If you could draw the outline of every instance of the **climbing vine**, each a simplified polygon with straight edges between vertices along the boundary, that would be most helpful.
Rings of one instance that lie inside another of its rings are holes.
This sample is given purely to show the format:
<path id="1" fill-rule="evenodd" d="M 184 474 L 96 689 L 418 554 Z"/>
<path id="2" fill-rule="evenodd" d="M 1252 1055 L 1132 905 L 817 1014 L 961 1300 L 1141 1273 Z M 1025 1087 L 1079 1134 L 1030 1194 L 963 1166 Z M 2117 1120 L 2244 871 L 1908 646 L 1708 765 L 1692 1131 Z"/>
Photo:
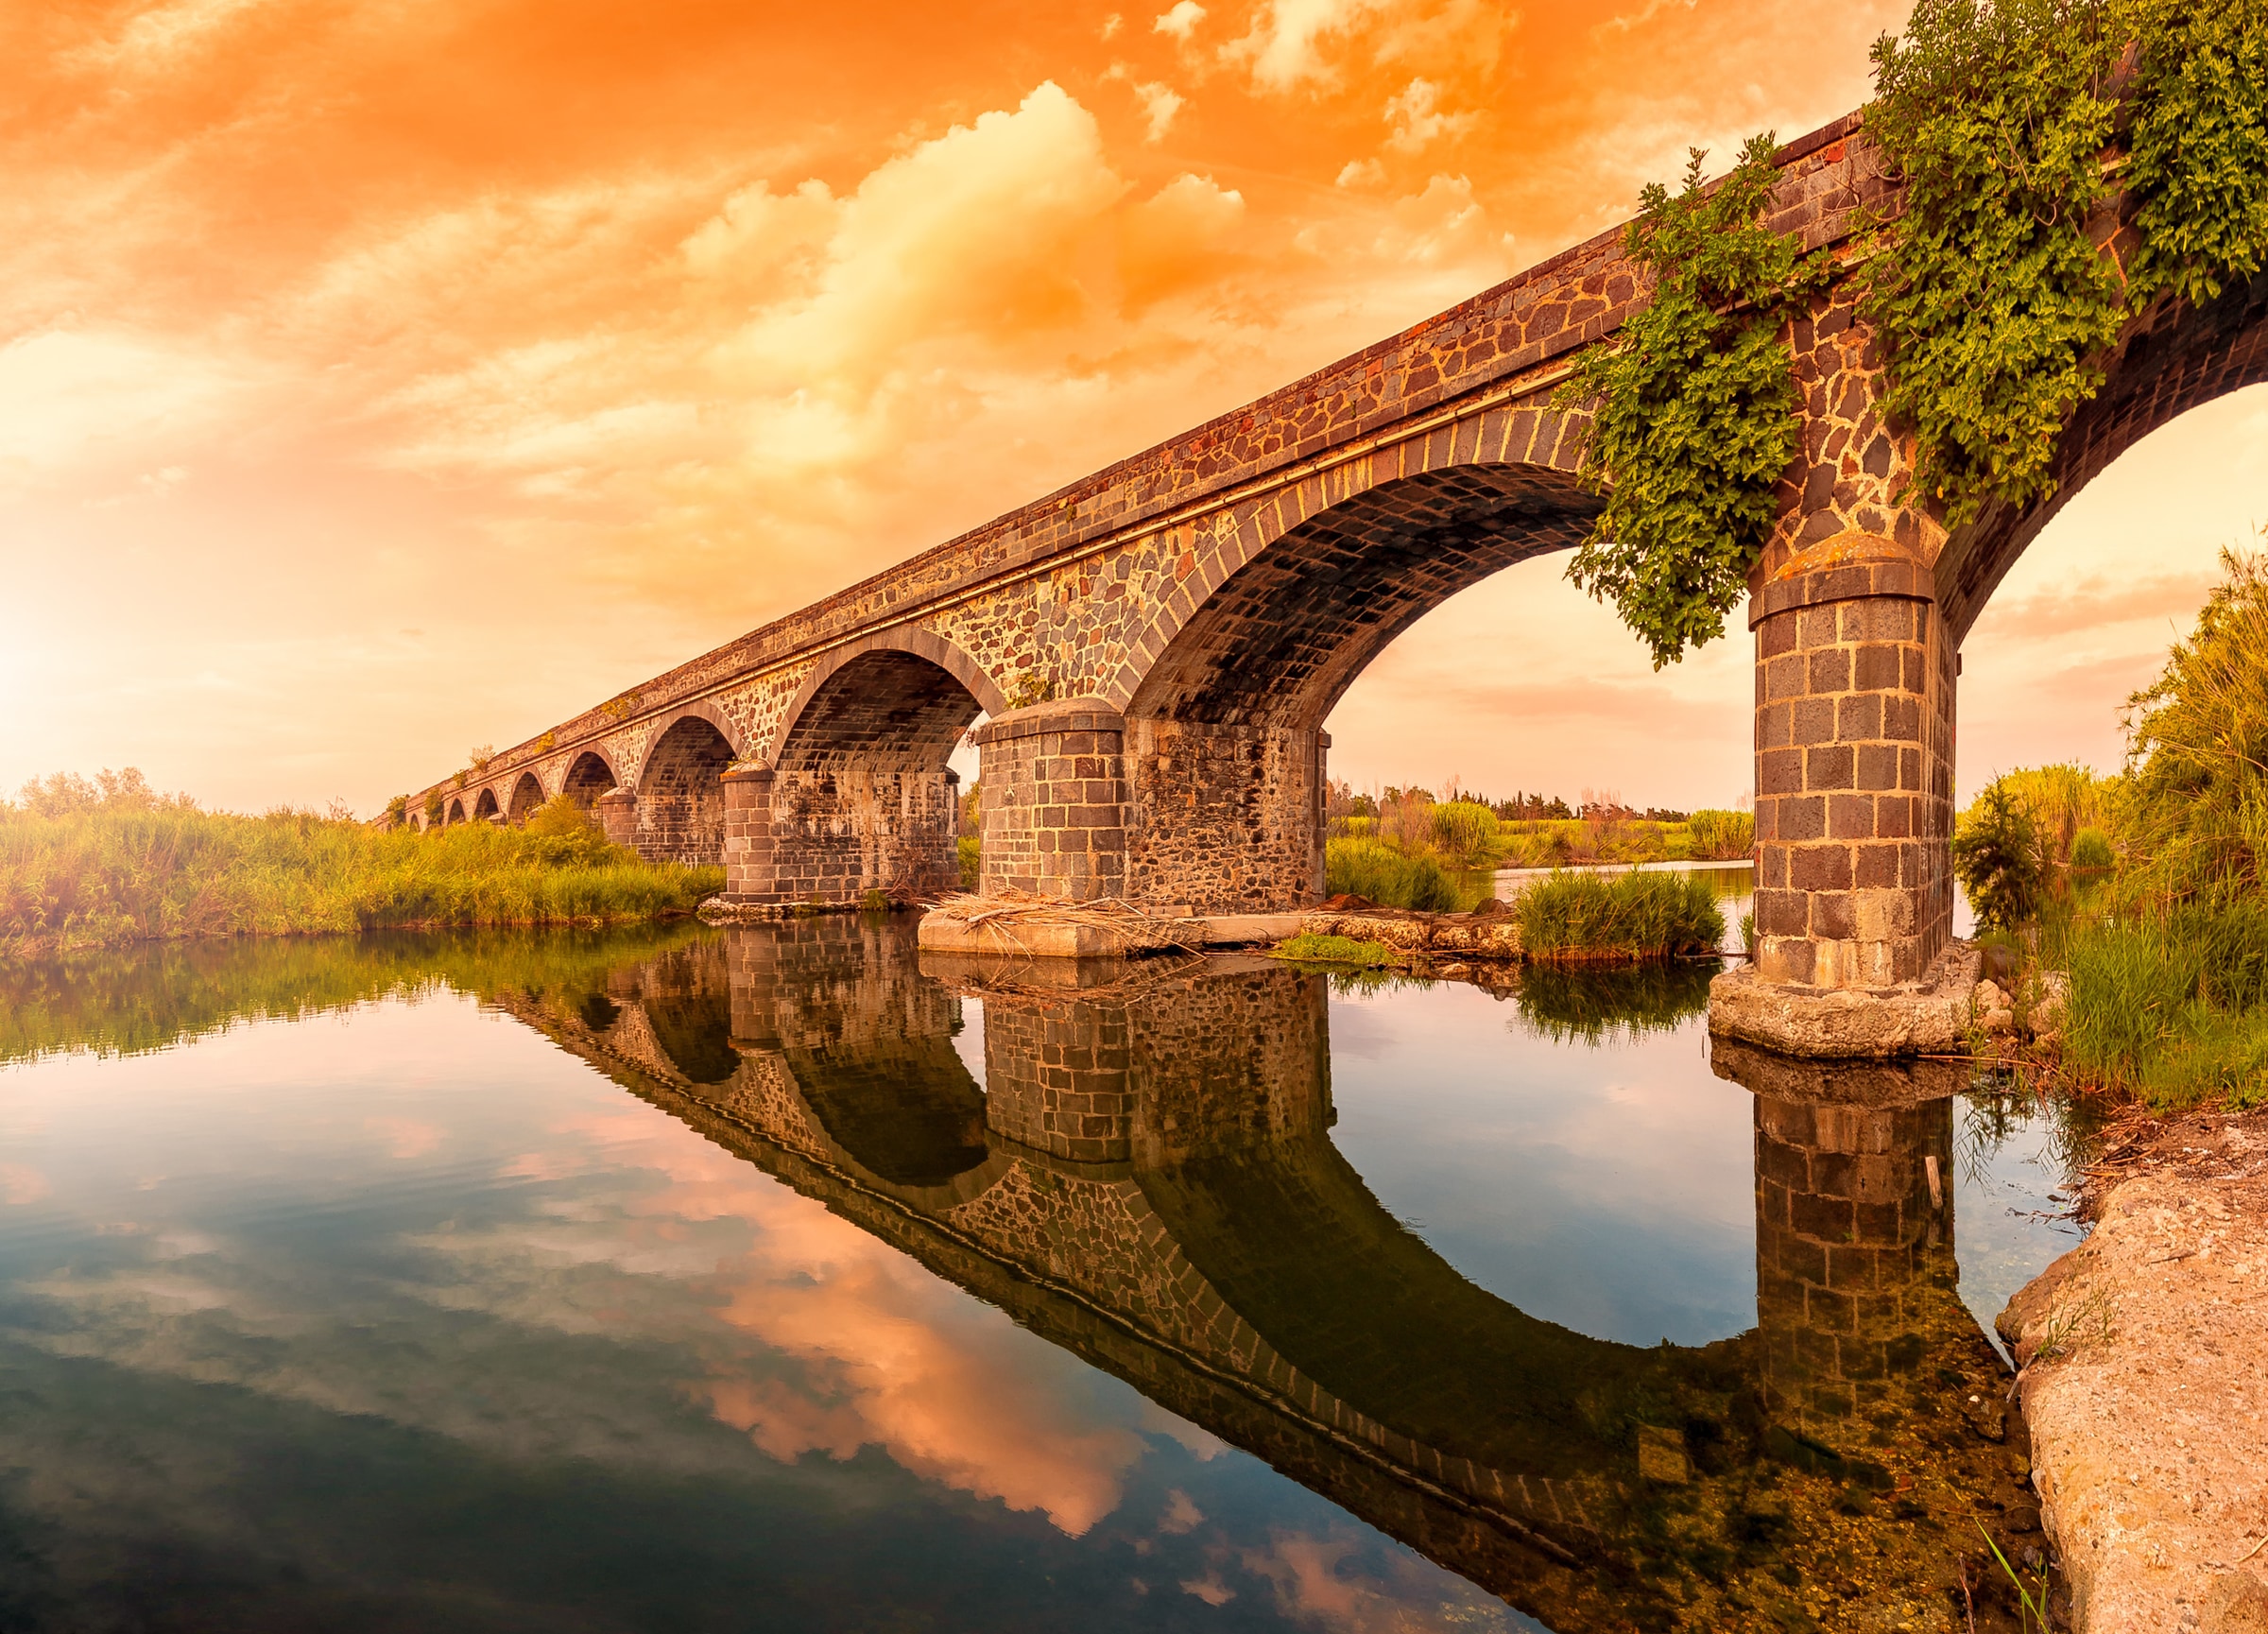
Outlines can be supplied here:
<path id="1" fill-rule="evenodd" d="M 1650 184 L 1625 234 L 1625 253 L 1655 277 L 1651 303 L 1624 322 L 1615 347 L 1588 354 L 1555 401 L 1563 408 L 1591 407 L 1595 417 L 1580 467 L 1583 480 L 1606 502 L 1569 568 L 1569 577 L 1618 610 L 1624 623 L 1648 644 L 1657 669 L 1723 632 L 1725 614 L 1737 603 L 1777 513 L 1774 487 L 1796 450 L 1798 398 L 1789 353 L 1778 337 L 1786 307 L 1825 284 L 1830 267 L 1824 254 L 1804 255 L 1794 236 L 1769 232 L 1759 219 L 1773 183 L 1775 141 L 1769 133 L 1750 138 L 1734 171 L 1718 184 L 1702 184 L 1703 151 L 1694 149 L 1679 193 Z"/>
<path id="2" fill-rule="evenodd" d="M 1881 229 L 1867 265 L 1868 314 L 1884 339 L 1890 370 L 1885 405 L 1918 434 L 1917 482 L 1957 525 L 1991 498 L 2021 506 L 2053 494 L 2054 447 L 2070 414 L 2101 387 L 2101 357 L 2130 316 L 2164 288 L 2195 301 L 2218 294 L 2223 278 L 2252 276 L 2268 251 L 2268 22 L 2259 0 L 1918 0 L 1904 37 L 1884 37 L 1874 49 L 1878 94 L 1866 128 L 1903 176 L 1903 211 Z M 2128 278 L 2089 234 L 2090 215 L 2122 181 L 2133 197 L 2139 247 Z M 2122 119 L 2129 154 L 2122 177 L 2105 160 Z"/>
<path id="3" fill-rule="evenodd" d="M 2135 221 L 2142 242 L 2133 273 L 2138 297 L 2169 288 L 2192 303 L 2219 297 L 2225 279 L 2250 279 L 2268 262 L 2268 9 L 2258 0 L 2142 0 L 2133 8 L 2139 48 L 2130 97 L 2135 110 L 2127 136 L 2126 183 L 2140 201 Z"/>
<path id="4" fill-rule="evenodd" d="M 1879 97 L 1866 112 L 1866 128 L 1904 175 L 1903 211 L 1881 236 L 1867 267 L 1867 309 L 1890 353 L 1886 407 L 1918 433 L 1917 482 L 1957 525 L 1995 495 L 2019 505 L 2052 492 L 2054 446 L 2069 412 L 2093 396 L 2104 377 L 2092 356 L 2115 340 L 2126 312 L 2118 269 L 2088 234 L 2088 216 L 2109 189 L 2100 160 L 2118 112 L 2108 83 L 2122 49 L 2107 6 L 2093 0 L 1917 0 L 1906 36 L 1882 38 L 1873 50 Z"/>

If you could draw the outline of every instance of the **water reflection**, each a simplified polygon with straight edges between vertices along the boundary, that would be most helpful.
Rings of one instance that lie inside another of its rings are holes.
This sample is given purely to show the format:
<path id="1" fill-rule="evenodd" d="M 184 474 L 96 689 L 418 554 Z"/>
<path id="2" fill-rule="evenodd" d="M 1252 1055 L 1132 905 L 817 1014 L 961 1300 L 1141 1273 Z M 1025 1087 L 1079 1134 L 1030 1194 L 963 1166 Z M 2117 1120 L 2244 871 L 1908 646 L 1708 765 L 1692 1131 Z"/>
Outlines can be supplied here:
<path id="1" fill-rule="evenodd" d="M 889 928 L 820 921 L 782 933 L 740 933 L 616 974 L 609 992 L 622 1018 L 603 1030 L 538 999 L 500 995 L 507 1008 L 729 1147 L 1150 1396 L 1562 1630 L 1803 1614 L 1802 1592 L 1928 1605 L 1949 1546 L 1977 1508 L 2032 1525 L 2002 1444 L 2002 1367 L 1959 1299 L 1951 1247 L 1952 1079 L 1925 1070 L 1818 1073 L 1721 1048 L 1716 1070 L 1755 1091 L 1757 1329 L 1693 1350 L 1612 1345 L 1535 1318 L 1474 1285 L 1383 1208 L 1333 1144 L 1325 977 L 1253 959 L 1001 971 L 933 955 L 910 960 Z M 1582 1037 L 1687 1011 L 1686 984 L 1659 973 L 1640 980 L 1622 1023 L 1598 980 L 1537 984 L 1527 1007 L 1545 1025 Z M 700 1081 L 642 1013 L 685 1014 L 698 992 L 742 1063 L 730 1079 Z M 982 1088 L 952 1044 L 954 993 L 983 1001 Z"/>
<path id="2" fill-rule="evenodd" d="M 417 1247 L 448 1258 L 461 1308 L 533 1307 L 565 1329 L 681 1350 L 690 1322 L 675 1285 L 714 1318 L 679 1386 L 705 1418 L 785 1463 L 882 1448 L 899 1469 L 1088 1538 L 1124 1507 L 1160 1433 L 1201 1460 L 1226 1441 L 1555 1629 L 1949 1625 L 1951 1561 L 1980 1514 L 2018 1550 L 2037 1523 L 2019 1478 L 2021 1433 L 2001 1414 L 2006 1370 L 1962 1304 L 1953 1247 L 1955 1080 L 1936 1068 L 1821 1071 L 1718 1044 L 1713 1070 L 1753 1095 L 1755 1326 L 1693 1346 L 1619 1344 L 1530 1314 L 1477 1283 L 1384 1206 L 1335 1141 L 1330 978 L 1261 959 L 1013 969 L 915 955 L 903 921 L 827 919 L 716 934 L 689 927 L 635 937 L 387 938 L 342 958 L 312 944 L 273 962 L 236 948 L 168 953 L 137 963 L 9 970 L 0 1060 L 74 1046 L 146 1049 L 255 1013 L 287 1017 L 456 986 L 542 1035 L 710 1143 L 693 1154 L 622 1112 L 585 1109 L 495 1166 L 547 1192 L 542 1214 L 422 1224 Z M 1530 974 L 1515 996 L 1523 1025 L 1576 1048 L 1675 1029 L 1705 1001 L 1707 970 L 1676 966 L 1626 979 Z M 1299 1617 L 1341 1602 L 1385 1619 L 1384 1591 L 1335 1565 L 1353 1544 L 1288 1531 L 1234 1557 Z M 1039 1374 L 960 1288 L 1170 1414 L 1144 1421 L 1084 1406 L 1075 1375 Z M 383 1152 L 425 1163 L 463 1133 L 377 1097 L 359 1111 Z M 479 1369 L 429 1360 L 450 1433 L 478 1442 Z M 1177 1596 L 1226 1606 L 1236 1591 L 1228 1554 L 1177 1565 Z M 43 1284 L 60 1323 L 100 1326 L 86 1264 Z M 1192 1534 L 1204 1519 L 1189 1480 L 1159 1491 L 1155 1547 Z M 579 1188 L 579 1178 L 631 1164 L 660 1178 L 636 1196 Z M 589 1285 L 535 1262 L 635 1272 Z M 367 1398 L 335 1377 L 302 1397 L 352 1405 Z M 680 1426 L 684 1468 L 720 1455 Z M 243 1288 L 179 1297 L 257 1304 Z M 192 1376 L 251 1377 L 243 1358 Z"/>

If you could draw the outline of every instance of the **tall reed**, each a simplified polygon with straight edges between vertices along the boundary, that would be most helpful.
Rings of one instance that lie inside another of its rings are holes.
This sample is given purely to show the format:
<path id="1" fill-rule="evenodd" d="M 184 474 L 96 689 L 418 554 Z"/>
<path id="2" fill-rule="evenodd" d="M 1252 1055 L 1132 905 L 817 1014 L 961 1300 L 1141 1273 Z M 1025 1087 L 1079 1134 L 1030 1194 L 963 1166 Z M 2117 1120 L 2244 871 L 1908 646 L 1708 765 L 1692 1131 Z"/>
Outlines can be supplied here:
<path id="1" fill-rule="evenodd" d="M 1633 871 L 1610 876 L 1586 872 L 1555 871 L 1526 889 L 1516 902 L 1524 957 L 1538 961 L 1649 958 L 1714 951 L 1725 934 L 1725 922 L 1709 882 L 1690 874 Z"/>
<path id="2" fill-rule="evenodd" d="M 43 815 L 18 808 L 0 809 L 0 953 L 20 955 L 144 940 L 249 933 L 334 932 L 412 925 L 498 925 L 643 919 L 689 909 L 723 886 L 722 869 L 651 864 L 604 841 L 571 806 L 523 832 L 477 823 L 425 835 L 296 812 L 249 817 L 170 804 Z"/>

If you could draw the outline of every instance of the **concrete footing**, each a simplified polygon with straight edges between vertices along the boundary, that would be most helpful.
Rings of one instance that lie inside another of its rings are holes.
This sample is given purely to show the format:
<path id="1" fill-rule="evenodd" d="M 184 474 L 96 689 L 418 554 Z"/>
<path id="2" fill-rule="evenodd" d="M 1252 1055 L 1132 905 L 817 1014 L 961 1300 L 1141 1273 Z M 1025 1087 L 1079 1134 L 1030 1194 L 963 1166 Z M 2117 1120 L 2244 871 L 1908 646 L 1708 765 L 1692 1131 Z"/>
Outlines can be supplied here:
<path id="1" fill-rule="evenodd" d="M 1884 1059 L 1904 1057 L 1967 1054 L 1979 957 L 1971 943 L 1950 942 L 1918 983 L 1888 989 L 1812 989 L 1762 980 L 1751 966 L 1727 971 L 1712 981 L 1709 1014 L 1710 1033 L 1783 1055 L 1813 1059 Z"/>

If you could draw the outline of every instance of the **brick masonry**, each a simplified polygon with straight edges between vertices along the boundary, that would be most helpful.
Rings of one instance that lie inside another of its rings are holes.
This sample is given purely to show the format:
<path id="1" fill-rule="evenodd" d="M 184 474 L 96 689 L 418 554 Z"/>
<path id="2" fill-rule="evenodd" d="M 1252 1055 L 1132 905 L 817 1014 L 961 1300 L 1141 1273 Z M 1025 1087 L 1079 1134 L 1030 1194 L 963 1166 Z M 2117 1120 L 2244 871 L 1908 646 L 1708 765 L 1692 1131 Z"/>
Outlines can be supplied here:
<path id="1" fill-rule="evenodd" d="M 524 816 L 518 779 L 593 805 L 611 786 L 609 829 L 650 855 L 718 862 L 736 844 L 730 893 L 755 901 L 828 900 L 945 878 L 940 776 L 955 737 L 983 711 L 985 887 L 1177 902 L 1211 910 L 1290 906 L 1320 886 L 1321 726 L 1344 690 L 1394 637 L 1439 602 L 1517 560 L 1575 544 L 1597 503 L 1573 481 L 1586 422 L 1550 402 L 1581 350 L 1607 341 L 1645 291 L 1616 232 L 1604 233 L 1399 335 L 678 667 L 497 756 L 471 782 L 437 784 L 449 820 L 468 820 L 484 795 L 507 821 Z M 1999 507 L 1950 531 L 1912 486 L 1913 439 L 1879 412 L 1884 362 L 1847 278 L 1819 294 L 1787 331 L 1803 400 L 1800 449 L 1780 485 L 1778 519 L 1749 587 L 1757 664 L 1760 929 L 1774 979 L 1828 989 L 1910 981 L 1943 941 L 1950 903 L 1946 866 L 1959 645 L 2003 574 L 2058 507 L 2133 442 L 2189 407 L 2268 377 L 2268 274 L 2201 310 L 2165 302 L 2136 320 L 2063 442 L 2057 498 L 2019 513 Z M 1844 246 L 1855 211 L 1896 208 L 1897 187 L 1851 115 L 1785 147 L 1768 222 L 1813 246 Z M 1034 697 L 1094 723 L 1053 731 L 1001 730 Z M 2122 198 L 2094 226 L 2114 255 L 2131 249 Z M 774 780 L 727 798 L 727 768 L 773 772 Z M 759 788 L 786 806 L 759 822 L 748 804 Z"/>

